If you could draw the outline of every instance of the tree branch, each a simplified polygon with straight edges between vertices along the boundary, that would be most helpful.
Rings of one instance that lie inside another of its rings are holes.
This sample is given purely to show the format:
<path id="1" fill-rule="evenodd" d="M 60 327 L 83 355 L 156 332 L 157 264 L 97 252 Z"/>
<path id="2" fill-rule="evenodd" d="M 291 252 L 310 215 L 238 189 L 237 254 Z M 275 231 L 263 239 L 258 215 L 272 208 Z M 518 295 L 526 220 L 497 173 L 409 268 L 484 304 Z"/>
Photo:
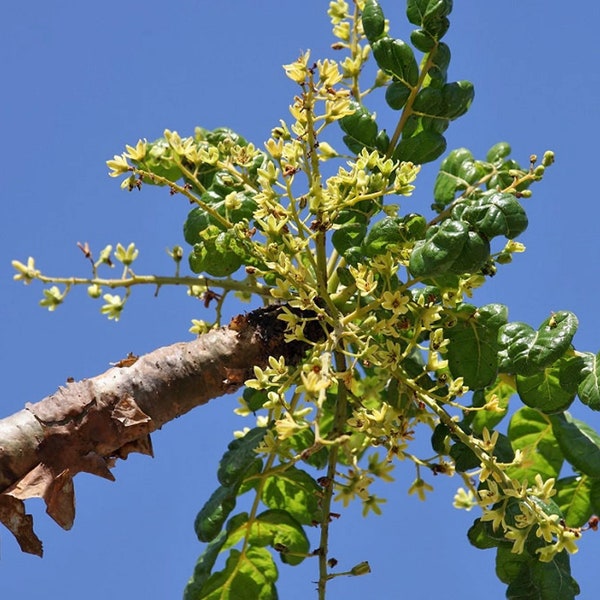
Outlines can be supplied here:
<path id="1" fill-rule="evenodd" d="M 284 343 L 285 323 L 277 318 L 282 307 L 269 307 L 235 317 L 227 327 L 211 331 L 193 341 L 163 347 L 139 358 L 131 357 L 102 374 L 90 379 L 68 383 L 53 394 L 0 421 L 0 519 L 14 534 L 23 551 L 42 556 L 42 544 L 33 531 L 32 517 L 26 514 L 23 501 L 31 497 L 43 497 L 49 515 L 65 530 L 72 526 L 75 514 L 73 476 L 82 471 L 115 480 L 110 470 L 117 458 L 126 458 L 129 453 L 136 452 L 152 455 L 150 433 L 169 421 L 214 398 L 237 390 L 253 373 L 254 365 L 264 366 L 269 356 L 284 356 L 288 363 L 298 363 L 309 346 L 299 342 Z M 315 327 L 311 334 L 315 341 L 324 338 L 325 331 Z"/>

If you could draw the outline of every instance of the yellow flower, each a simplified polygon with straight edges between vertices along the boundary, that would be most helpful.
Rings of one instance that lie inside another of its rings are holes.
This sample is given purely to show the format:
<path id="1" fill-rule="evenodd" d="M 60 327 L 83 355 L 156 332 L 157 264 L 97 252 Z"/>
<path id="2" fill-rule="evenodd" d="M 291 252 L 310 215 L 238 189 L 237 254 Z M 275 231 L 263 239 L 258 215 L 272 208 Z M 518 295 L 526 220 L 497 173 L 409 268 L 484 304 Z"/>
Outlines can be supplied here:
<path id="1" fill-rule="evenodd" d="M 112 177 L 117 177 L 133 169 L 127 162 L 127 156 L 124 152 L 122 155 L 114 155 L 113 159 L 106 162 L 107 165 L 112 171 L 108 174 Z"/>
<path id="2" fill-rule="evenodd" d="M 393 470 L 394 466 L 392 462 L 386 459 L 379 460 L 379 454 L 372 454 L 368 460 L 368 469 L 370 473 L 383 480 L 389 482 L 393 482 L 394 479 L 389 473 Z"/>
<path id="3" fill-rule="evenodd" d="M 369 495 L 363 502 L 362 513 L 363 517 L 367 516 L 370 511 L 378 515 L 383 514 L 379 505 L 388 501 L 384 498 L 380 498 L 374 495 Z"/>
<path id="4" fill-rule="evenodd" d="M 53 286 L 49 289 L 44 289 L 43 292 L 44 298 L 40 301 L 40 305 L 47 307 L 49 311 L 54 311 L 63 301 L 66 295 L 66 290 L 62 294 L 57 286 Z"/>
<path id="5" fill-rule="evenodd" d="M 416 493 L 421 501 L 426 501 L 426 492 L 433 491 L 433 487 L 427 483 L 419 477 L 413 482 L 408 491 L 409 495 L 415 494 Z"/>
<path id="6" fill-rule="evenodd" d="M 140 139 L 137 143 L 135 147 L 129 146 L 131 145 L 126 145 L 127 153 L 132 160 L 136 161 L 140 161 L 145 157 L 147 146 L 146 140 L 142 140 Z"/>
<path id="7" fill-rule="evenodd" d="M 102 297 L 106 303 L 101 308 L 101 313 L 107 315 L 108 319 L 118 321 L 125 304 L 125 300 L 118 295 L 106 294 Z"/>
<path id="8" fill-rule="evenodd" d="M 579 530 L 568 529 L 564 529 L 559 536 L 557 544 L 556 543 L 557 552 L 561 552 L 563 549 L 572 554 L 577 553 L 578 549 L 576 541 L 580 536 Z"/>
<path id="9" fill-rule="evenodd" d="M 367 295 L 374 291 L 376 284 L 373 271 L 369 269 L 368 270 L 366 265 L 359 263 L 356 267 L 349 265 L 349 271 L 355 280 L 357 288 L 360 290 L 363 295 Z"/>
<path id="10" fill-rule="evenodd" d="M 524 550 L 525 540 L 526 542 L 531 527 L 520 529 L 510 527 L 508 531 L 504 533 L 506 538 L 513 541 L 511 552 L 517 554 L 522 554 Z"/>
<path id="11" fill-rule="evenodd" d="M 275 424 L 275 429 L 279 440 L 284 440 L 291 437 L 300 430 L 305 428 L 294 421 L 293 417 L 287 413 L 286 413 L 283 418 L 276 421 Z"/>
<path id="12" fill-rule="evenodd" d="M 394 315 L 401 315 L 408 312 L 408 305 L 410 298 L 397 290 L 393 292 L 387 291 L 383 293 L 381 305 L 384 309 L 392 311 Z"/>
<path id="13" fill-rule="evenodd" d="M 469 512 L 477 503 L 473 494 L 470 490 L 468 491 L 461 487 L 457 491 L 454 497 L 453 506 L 458 509 L 463 509 Z"/>
<path id="14" fill-rule="evenodd" d="M 293 63 L 283 66 L 287 76 L 298 84 L 302 84 L 305 80 L 308 72 L 307 66 L 310 56 L 310 52 L 307 52 L 302 55 Z"/>
<path id="15" fill-rule="evenodd" d="M 29 257 L 26 265 L 17 260 L 13 260 L 11 264 L 18 271 L 13 277 L 14 280 L 22 280 L 26 284 L 28 284 L 40 275 L 40 271 L 35 268 L 35 261 L 33 257 Z"/>
<path id="16" fill-rule="evenodd" d="M 483 513 L 480 521 L 491 521 L 493 530 L 496 531 L 499 526 L 504 526 L 505 509 L 504 505 L 492 510 L 483 509 Z"/>

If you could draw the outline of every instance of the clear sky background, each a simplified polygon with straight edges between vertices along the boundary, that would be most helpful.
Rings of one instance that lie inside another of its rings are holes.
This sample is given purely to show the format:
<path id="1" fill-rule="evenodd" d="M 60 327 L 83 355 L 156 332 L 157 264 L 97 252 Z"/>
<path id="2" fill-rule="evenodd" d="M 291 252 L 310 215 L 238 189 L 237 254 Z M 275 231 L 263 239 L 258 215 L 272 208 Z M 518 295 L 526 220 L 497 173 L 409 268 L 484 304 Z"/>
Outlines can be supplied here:
<path id="1" fill-rule="evenodd" d="M 166 127 L 188 136 L 196 125 L 212 128 L 226 124 L 260 146 L 281 117 L 289 120 L 287 108 L 297 90 L 280 69 L 308 48 L 315 59 L 333 56 L 326 1 L 144 0 L 89 2 L 6 2 L 0 44 L 0 116 L 3 138 L 0 148 L 0 187 L 3 234 L 0 249 L 0 416 L 8 415 L 51 393 L 69 377 L 78 379 L 98 374 L 131 351 L 139 355 L 162 345 L 189 339 L 190 319 L 208 317 L 201 304 L 177 290 L 136 289 L 118 325 L 99 314 L 100 302 L 89 300 L 82 288 L 53 314 L 38 306 L 42 287 L 13 283 L 10 260 L 36 256 L 38 266 L 51 275 L 88 274 L 88 266 L 75 243 L 87 241 L 97 253 L 105 244 L 135 241 L 141 251 L 135 271 L 170 275 L 173 266 L 164 249 L 183 242 L 181 227 L 189 207 L 186 201 L 155 188 L 127 194 L 108 176 L 105 161 L 140 138 L 156 139 Z M 595 0 L 568 3 L 537 0 L 456 1 L 448 41 L 453 54 L 449 78 L 473 80 L 477 94 L 471 110 L 448 130 L 448 149 L 465 146 L 481 157 L 496 141 L 510 141 L 516 158 L 525 165 L 530 154 L 553 148 L 558 160 L 526 204 L 531 224 L 521 239 L 529 249 L 479 291 L 475 301 L 507 303 L 511 318 L 537 325 L 554 310 L 572 309 L 579 317 L 578 350 L 600 350 L 598 198 L 597 187 L 600 130 L 597 26 L 600 8 Z M 66 533 L 45 515 L 41 501 L 28 502 L 45 549 L 44 559 L 22 554 L 8 531 L 1 531 L 0 590 L 1 598 L 130 599 L 160 600 L 178 598 L 202 549 L 193 532 L 194 516 L 216 486 L 216 464 L 235 430 L 249 424 L 232 414 L 236 397 L 218 399 L 169 425 L 153 436 L 155 459 L 134 454 L 115 468 L 116 483 L 83 474 L 76 478 L 77 516 L 73 529 Z M 332 553 L 343 570 L 368 559 L 374 573 L 360 578 L 339 578 L 330 584 L 331 599 L 398 598 L 503 598 L 505 587 L 494 576 L 494 553 L 470 547 L 465 533 L 477 514 L 457 511 L 450 504 L 459 479 L 429 478 L 437 490 L 425 504 L 406 493 L 415 472 L 398 468 L 395 483 L 378 490 L 389 499 L 382 517 L 360 518 L 358 506 L 345 512 L 333 527 Z M 587 534 L 571 564 L 584 598 L 598 598 L 597 560 L 600 534 Z M 315 598 L 316 564 L 309 560 L 299 569 L 280 565 L 282 600 Z M 427 211 L 436 166 L 425 166 L 414 196 L 403 204 L 407 211 Z M 396 37 L 408 38 L 410 30 L 404 18 L 404 1 L 381 0 Z M 579 412 L 600 430 L 599 415 Z M 383 103 L 379 105 L 380 124 L 387 118 Z M 419 447 L 427 454 L 427 439 Z"/>

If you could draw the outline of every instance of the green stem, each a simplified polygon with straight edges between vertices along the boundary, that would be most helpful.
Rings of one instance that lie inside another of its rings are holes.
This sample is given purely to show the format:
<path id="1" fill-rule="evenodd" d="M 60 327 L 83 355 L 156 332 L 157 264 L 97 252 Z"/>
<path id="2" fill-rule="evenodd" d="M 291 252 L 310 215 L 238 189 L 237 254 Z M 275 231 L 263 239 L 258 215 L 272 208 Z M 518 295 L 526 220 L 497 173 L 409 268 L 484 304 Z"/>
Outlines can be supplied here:
<path id="1" fill-rule="evenodd" d="M 268 287 L 260 284 L 250 284 L 243 281 L 214 279 L 202 277 L 183 277 L 144 275 L 134 275 L 130 277 L 119 279 L 66 277 L 53 277 L 40 274 L 34 278 L 45 284 L 60 284 L 68 286 L 81 285 L 96 285 L 112 289 L 119 288 L 128 289 L 136 285 L 153 285 L 159 288 L 165 285 L 184 286 L 190 287 L 199 286 L 218 288 L 229 291 L 247 292 L 266 297 L 271 298 Z"/>
<path id="2" fill-rule="evenodd" d="M 353 61 L 356 61 L 361 51 L 359 44 L 359 32 L 358 27 L 360 20 L 360 15 L 357 1 L 355 2 L 354 13 L 352 20 L 352 33 L 350 47 L 351 56 Z M 351 90 L 353 96 L 358 103 L 361 98 L 359 80 L 360 72 L 353 74 Z"/>
<path id="3" fill-rule="evenodd" d="M 398 142 L 405 125 L 408 119 L 413 113 L 412 108 L 417 95 L 421 88 L 432 64 L 432 57 L 437 47 L 437 42 L 433 49 L 429 52 L 423 65 L 416 85 L 412 88 L 403 110 L 393 135 L 390 141 L 386 154 L 386 158 L 390 158 L 394 151 Z"/>
<path id="4" fill-rule="evenodd" d="M 314 108 L 315 103 L 313 74 L 311 70 L 305 89 L 304 105 L 306 117 L 305 167 L 309 182 L 309 191 L 316 199 L 313 205 L 315 209 L 317 230 L 314 237 L 315 243 L 316 265 L 317 293 L 326 303 L 333 316 L 338 312 L 328 293 L 327 277 L 328 271 L 325 225 L 322 221 L 323 217 L 322 202 L 322 180 L 317 149 L 318 141 L 315 131 Z"/>
<path id="5" fill-rule="evenodd" d="M 141 176 L 149 179 L 153 182 L 162 184 L 167 186 L 174 191 L 180 193 L 190 200 L 191 203 L 196 204 L 227 229 L 231 229 L 233 225 L 230 221 L 221 215 L 211 206 L 192 193 L 185 187 L 173 182 L 166 178 L 155 174 L 150 171 L 141 170 L 136 168 L 132 171 Z"/>
<path id="6" fill-rule="evenodd" d="M 327 582 L 330 578 L 328 571 L 328 548 L 331 505 L 333 497 L 334 482 L 338 460 L 339 444 L 334 444 L 330 447 L 326 477 L 327 481 L 322 500 L 322 508 L 323 512 L 319 548 L 319 568 L 318 593 L 318 600 L 325 600 Z M 334 439 L 339 437 L 343 432 L 346 419 L 347 399 L 347 390 L 342 380 L 338 382 L 337 399 L 333 425 L 329 438 Z M 336 372 L 341 373 L 346 371 L 345 355 L 338 349 L 334 353 Z"/>
<path id="7" fill-rule="evenodd" d="M 504 489 L 514 488 L 513 482 L 503 469 L 497 465 L 493 458 L 478 445 L 469 434 L 465 433 L 445 410 L 440 406 L 436 400 L 432 398 L 418 386 L 413 386 L 414 390 L 422 402 L 439 417 L 440 421 L 446 425 L 452 433 L 474 453 L 482 464 L 494 474 L 494 479 L 503 485 Z"/>

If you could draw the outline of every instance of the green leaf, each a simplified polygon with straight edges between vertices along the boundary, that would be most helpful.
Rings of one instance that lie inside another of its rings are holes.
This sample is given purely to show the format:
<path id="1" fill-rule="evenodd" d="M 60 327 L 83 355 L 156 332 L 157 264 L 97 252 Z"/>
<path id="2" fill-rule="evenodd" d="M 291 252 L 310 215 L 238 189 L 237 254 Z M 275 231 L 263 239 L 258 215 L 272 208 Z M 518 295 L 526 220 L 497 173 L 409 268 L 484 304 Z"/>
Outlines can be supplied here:
<path id="1" fill-rule="evenodd" d="M 399 110 L 403 108 L 411 92 L 411 88 L 404 83 L 399 81 L 392 81 L 386 90 L 385 99 L 388 105 L 394 110 Z"/>
<path id="2" fill-rule="evenodd" d="M 237 494 L 239 485 L 232 487 L 226 487 L 220 486 L 210 497 L 198 514 L 195 520 L 195 530 L 199 540 L 202 542 L 210 542 L 219 534 L 227 517 L 235 507 Z"/>
<path id="3" fill-rule="evenodd" d="M 138 161 L 132 161 L 136 166 L 142 170 L 148 171 L 160 177 L 164 177 L 170 182 L 176 183 L 182 176 L 181 168 L 173 158 L 173 152 L 169 144 L 163 136 L 161 138 L 149 143 L 145 154 L 142 160 Z M 162 186 L 166 184 L 147 177 L 143 179 L 144 183 Z"/>
<path id="4" fill-rule="evenodd" d="M 476 162 L 473 156 L 469 150 L 465 148 L 460 148 L 451 151 L 445 159 L 441 163 L 439 172 L 437 176 L 434 188 L 434 195 L 435 203 L 434 208 L 438 209 L 442 209 L 454 200 L 457 191 L 465 190 L 471 185 L 477 182 L 484 176 L 485 172 L 480 163 Z"/>
<path id="5" fill-rule="evenodd" d="M 486 428 L 491 431 L 505 416 L 507 412 L 510 399 L 515 391 L 512 385 L 508 384 L 498 377 L 494 383 L 483 390 L 476 391 L 473 395 L 473 407 L 479 407 L 483 406 L 493 398 L 498 402 L 498 411 L 493 411 L 481 410 L 471 414 L 473 415 L 470 421 L 471 429 L 477 434 L 481 434 L 484 428 Z"/>
<path id="6" fill-rule="evenodd" d="M 282 562 L 292 565 L 300 564 L 309 553 L 310 548 L 308 539 L 300 523 L 285 510 L 273 509 L 260 513 L 251 524 L 249 531 L 246 523 L 242 523 L 238 529 L 231 532 L 225 547 L 232 547 L 247 535 L 249 545 L 256 547 L 270 546 L 277 550 L 280 554 Z"/>
<path id="7" fill-rule="evenodd" d="M 440 116 L 443 112 L 443 100 L 442 91 L 437 88 L 429 86 L 420 90 L 416 96 L 413 105 L 413 111 L 419 114 L 429 116 Z"/>
<path id="8" fill-rule="evenodd" d="M 243 258 L 234 252 L 219 250 L 216 246 L 215 239 L 196 244 L 192 252 L 189 257 L 189 263 L 191 270 L 195 273 L 206 273 L 211 276 L 216 277 L 225 277 L 230 275 L 237 271 L 243 263 Z"/>
<path id="9" fill-rule="evenodd" d="M 558 415 L 551 415 L 550 418 L 554 434 L 564 456 L 573 467 L 578 471 L 593 478 L 600 478 L 600 437 L 591 427 L 566 413 Z"/>
<path id="10" fill-rule="evenodd" d="M 582 476 L 572 476 L 559 479 L 556 483 L 557 495 L 553 498 L 558 505 L 564 517 L 567 527 L 581 527 L 586 523 L 594 512 L 591 494 L 593 481 L 588 477 L 584 475 Z"/>
<path id="11" fill-rule="evenodd" d="M 594 514 L 599 515 L 600 513 L 600 479 L 593 479 L 591 481 L 590 500 L 592 504 Z"/>
<path id="12" fill-rule="evenodd" d="M 473 452 L 470 447 L 460 441 L 456 441 L 450 450 L 449 454 L 455 462 L 455 467 L 457 471 L 462 472 L 477 468 L 481 465 L 481 461 Z M 509 439 L 504 434 L 499 434 L 498 440 L 494 449 L 493 455 L 497 458 L 499 462 L 506 463 L 510 463 L 514 458 L 514 453 Z"/>
<path id="13" fill-rule="evenodd" d="M 562 356 L 569 348 L 578 326 L 578 320 L 573 313 L 566 311 L 559 311 L 544 321 L 536 332 L 527 324 L 520 322 L 513 322 L 503 326 L 499 333 L 499 351 L 500 369 L 504 371 L 524 375 L 530 375 L 536 373 Z"/>
<path id="14" fill-rule="evenodd" d="M 441 89 L 436 87 L 430 86 L 420 90 L 415 99 L 413 106 L 413 112 L 421 116 L 432 117 L 438 119 L 453 120 L 465 113 L 468 109 L 474 97 L 474 89 L 472 84 L 466 80 L 444 85 Z"/>
<path id="15" fill-rule="evenodd" d="M 411 32 L 410 38 L 412 43 L 416 48 L 422 52 L 427 53 L 431 51 L 435 47 L 436 39 L 428 32 L 422 29 L 418 29 Z"/>
<path id="16" fill-rule="evenodd" d="M 544 480 L 557 477 L 563 463 L 564 458 L 554 433 L 549 417 L 533 409 L 524 407 L 518 410 L 511 419 L 508 429 L 508 436 L 514 449 L 522 452 L 523 459 L 520 466 L 510 468 L 508 472 L 510 476 L 520 481 L 527 480 L 531 482 L 534 481 L 535 475 L 539 473 Z"/>
<path id="17" fill-rule="evenodd" d="M 418 240 L 414 246 L 409 262 L 409 268 L 414 277 L 428 278 L 443 274 L 460 274 L 477 272 L 483 265 L 489 257 L 489 243 L 476 233 L 469 230 L 468 223 L 459 220 L 446 219 L 439 225 L 432 226 L 428 231 L 425 240 Z"/>
<path id="18" fill-rule="evenodd" d="M 382 71 L 408 86 L 413 87 L 417 85 L 419 74 L 418 66 L 412 50 L 406 43 L 398 39 L 386 38 L 382 38 L 372 44 L 373 56 L 377 64 Z"/>
<path id="19" fill-rule="evenodd" d="M 364 32 L 370 44 L 372 44 L 384 34 L 385 28 L 385 19 L 384 14 L 379 4 L 376 0 L 366 0 L 362 13 L 362 23 Z"/>
<path id="20" fill-rule="evenodd" d="M 342 256 L 350 247 L 360 246 L 366 234 L 367 228 L 363 222 L 351 221 L 352 222 L 345 223 L 338 229 L 334 231 L 331 239 L 334 247 Z"/>
<path id="21" fill-rule="evenodd" d="M 516 379 L 518 394 L 524 404 L 547 414 L 561 412 L 567 409 L 575 398 L 575 389 L 568 382 L 570 357 L 562 357 L 550 366 L 532 375 L 518 375 Z"/>
<path id="22" fill-rule="evenodd" d="M 461 472 L 465 472 L 479 467 L 481 463 L 479 459 L 467 445 L 462 442 L 457 442 L 452 445 L 449 454 L 454 461 L 456 471 Z"/>
<path id="23" fill-rule="evenodd" d="M 578 386 L 577 393 L 582 402 L 594 410 L 600 410 L 600 353 L 594 355 L 590 353 L 585 353 L 586 368 L 584 372 L 587 373 Z"/>
<path id="24" fill-rule="evenodd" d="M 431 66 L 428 71 L 429 77 L 437 84 L 445 83 L 447 78 L 447 71 L 451 57 L 451 53 L 449 47 L 445 43 L 441 42 L 432 51 L 430 55 L 430 62 Z"/>
<path id="25" fill-rule="evenodd" d="M 215 563 L 224 544 L 227 539 L 228 531 L 222 531 L 213 541 L 206 546 L 205 550 L 199 558 L 195 566 L 194 571 L 184 590 L 184 600 L 194 600 L 201 597 L 202 589 L 203 585 L 209 577 Z"/>
<path id="26" fill-rule="evenodd" d="M 508 143 L 504 142 L 499 142 L 490 148 L 486 156 L 486 160 L 491 163 L 495 164 L 496 166 L 500 165 L 505 158 L 510 155 L 511 151 L 511 147 Z"/>
<path id="27" fill-rule="evenodd" d="M 570 562 L 570 557 L 566 551 L 563 551 L 554 557 L 552 561 L 548 562 L 533 561 L 530 568 L 531 580 L 541 600 L 573 600 L 580 592 L 580 587 L 571 575 Z"/>
<path id="28" fill-rule="evenodd" d="M 446 441 L 450 435 L 450 430 L 448 426 L 442 423 L 438 423 L 434 429 L 431 438 L 431 444 L 434 451 L 439 454 L 445 454 L 447 451 L 446 445 Z"/>
<path id="29" fill-rule="evenodd" d="M 468 541 L 474 546 L 479 549 L 487 549 L 499 546 L 502 542 L 493 536 L 493 532 L 491 529 L 491 524 L 488 522 L 484 522 L 477 518 L 467 533 Z"/>
<path id="30" fill-rule="evenodd" d="M 353 113 L 344 117 L 339 121 L 342 131 L 346 134 L 343 139 L 347 147 L 353 152 L 358 154 L 364 147 L 371 149 L 374 148 L 378 132 L 378 127 L 372 114 L 362 105 L 356 102 L 352 102 L 351 106 L 355 109 Z"/>
<path id="31" fill-rule="evenodd" d="M 224 486 L 231 486 L 240 484 L 247 472 L 256 467 L 256 464 L 263 463 L 257 456 L 254 450 L 258 447 L 267 431 L 266 427 L 255 427 L 244 436 L 231 442 L 228 446 L 228 449 L 221 459 L 217 473 L 218 480 Z"/>
<path id="32" fill-rule="evenodd" d="M 315 436 L 313 430 L 309 428 L 301 430 L 295 434 L 289 439 L 291 447 L 299 453 L 301 453 L 307 448 L 313 447 L 315 442 Z M 309 464 L 319 470 L 324 469 L 327 464 L 329 455 L 328 447 L 324 446 L 317 451 L 311 453 L 303 459 L 305 463 Z M 322 424 L 325 425 L 323 418 Z M 321 433 L 323 430 L 321 427 Z"/>
<path id="33" fill-rule="evenodd" d="M 564 551 L 556 555 L 551 562 L 541 562 L 527 553 L 519 554 L 512 553 L 509 547 L 498 547 L 496 561 L 496 572 L 500 580 L 509 584 L 506 595 L 509 600 L 572 600 L 580 591 L 577 583 L 571 576 L 569 555 Z"/>
<path id="34" fill-rule="evenodd" d="M 444 335 L 449 341 L 446 357 L 453 377 L 463 377 L 465 384 L 472 390 L 480 390 L 495 381 L 497 373 L 497 341 L 499 328 L 507 322 L 508 311 L 505 306 L 497 304 L 490 304 L 473 311 L 471 315 L 466 318 L 460 318 L 454 327 L 446 330 Z"/>
<path id="35" fill-rule="evenodd" d="M 490 246 L 489 241 L 474 231 L 469 231 L 465 243 L 458 256 L 453 262 L 448 271 L 456 274 L 475 273 L 480 270 L 490 257 Z"/>
<path id="36" fill-rule="evenodd" d="M 211 223 L 211 220 L 207 212 L 198 207 L 196 207 L 190 211 L 184 224 L 183 230 L 184 234 L 184 238 L 187 243 L 193 246 L 193 245 L 202 241 L 201 233 L 206 230 Z"/>
<path id="37" fill-rule="evenodd" d="M 474 87 L 472 83 L 468 81 L 459 81 L 444 85 L 441 91 L 442 100 L 440 106 L 440 116 L 448 119 L 453 120 L 461 116 L 467 112 L 474 98 Z"/>
<path id="38" fill-rule="evenodd" d="M 408 138 L 403 137 L 394 151 L 393 158 L 400 161 L 409 161 L 418 164 L 424 164 L 437 159 L 446 150 L 446 142 L 445 137 L 434 131 L 422 131 Z"/>
<path id="39" fill-rule="evenodd" d="M 447 17 L 452 12 L 452 0 L 408 0 L 406 13 L 410 22 L 421 27 L 432 34 L 438 39 L 442 37 L 448 29 L 449 23 Z"/>
<path id="40" fill-rule="evenodd" d="M 502 546 L 498 548 L 496 556 L 496 574 L 503 583 L 510 583 L 516 580 L 521 572 L 522 568 L 526 566 L 530 559 L 531 558 L 524 554 L 515 554 L 511 552 L 510 547 Z M 523 596 L 523 598 L 530 598 L 527 596 Z"/>
<path id="41" fill-rule="evenodd" d="M 401 250 L 406 243 L 422 238 L 425 235 L 426 223 L 424 216 L 414 214 L 410 214 L 403 217 L 386 217 L 374 224 L 371 229 L 363 245 L 366 255 L 371 257 L 390 252 L 394 253 Z"/>
<path id="42" fill-rule="evenodd" d="M 468 237 L 468 226 L 465 222 L 447 219 L 439 225 L 434 226 L 429 229 L 425 240 L 417 241 L 412 252 L 409 263 L 409 268 L 414 277 L 428 277 L 442 272 L 451 266 L 460 253 Z"/>
<path id="43" fill-rule="evenodd" d="M 270 552 L 263 548 L 250 546 L 243 554 L 238 550 L 232 549 L 223 570 L 210 576 L 202 587 L 200 592 L 185 600 L 277 600 L 277 593 L 274 584 L 278 576 L 277 570 Z"/>
<path id="44" fill-rule="evenodd" d="M 245 403 L 250 411 L 254 413 L 260 409 L 268 400 L 268 393 L 264 390 L 257 390 L 252 388 L 246 387 L 243 392 L 242 396 Z"/>
<path id="45" fill-rule="evenodd" d="M 502 235 L 509 239 L 513 239 L 522 233 L 527 228 L 528 222 L 527 216 L 523 208 L 514 195 L 500 192 L 485 193 L 474 201 L 459 203 L 452 213 L 452 217 L 461 219 L 472 225 L 474 229 L 489 239 Z"/>
<path id="46" fill-rule="evenodd" d="M 321 488 L 313 478 L 306 472 L 295 467 L 291 467 L 267 478 L 264 483 L 262 495 L 262 500 L 268 508 L 285 510 L 301 524 L 308 525 L 321 521 L 322 513 L 320 502 Z"/>

